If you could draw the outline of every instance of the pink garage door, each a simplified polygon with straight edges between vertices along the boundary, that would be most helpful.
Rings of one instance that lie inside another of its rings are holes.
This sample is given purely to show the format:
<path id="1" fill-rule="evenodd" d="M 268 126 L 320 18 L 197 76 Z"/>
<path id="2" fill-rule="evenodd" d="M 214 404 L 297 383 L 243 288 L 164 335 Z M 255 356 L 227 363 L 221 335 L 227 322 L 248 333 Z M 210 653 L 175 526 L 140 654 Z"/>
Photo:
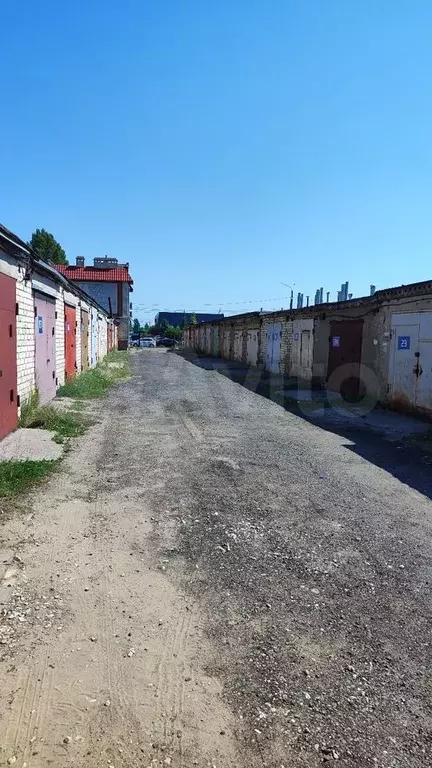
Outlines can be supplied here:
<path id="1" fill-rule="evenodd" d="M 47 403 L 54 398 L 56 393 L 55 338 L 55 302 L 53 298 L 35 292 L 34 297 L 35 323 L 35 363 L 36 385 L 39 395 L 39 400 L 41 404 Z"/>

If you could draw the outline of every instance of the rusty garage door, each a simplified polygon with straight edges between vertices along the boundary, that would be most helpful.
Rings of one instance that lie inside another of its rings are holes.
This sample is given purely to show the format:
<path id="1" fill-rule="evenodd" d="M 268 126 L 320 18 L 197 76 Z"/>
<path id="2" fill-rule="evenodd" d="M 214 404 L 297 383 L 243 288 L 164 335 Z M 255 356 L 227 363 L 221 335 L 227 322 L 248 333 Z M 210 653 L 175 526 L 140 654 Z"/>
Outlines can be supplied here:
<path id="1" fill-rule="evenodd" d="M 330 390 L 339 392 L 344 398 L 354 398 L 362 394 L 360 390 L 360 374 L 363 328 L 363 320 L 345 320 L 343 321 L 331 321 L 330 326 L 329 351 L 328 359 L 327 382 Z"/>
<path id="2" fill-rule="evenodd" d="M 18 419 L 17 410 L 17 362 L 16 331 L 16 280 L 0 273 L 0 440 L 16 428 Z"/>
<path id="3" fill-rule="evenodd" d="M 40 404 L 45 404 L 54 398 L 56 393 L 56 350 L 55 327 L 55 300 L 43 294 L 35 292 L 34 297 L 35 331 L 35 370 L 36 386 L 38 391 Z"/>
<path id="4" fill-rule="evenodd" d="M 66 382 L 76 377 L 76 308 L 65 304 L 65 376 Z"/>
<path id="5" fill-rule="evenodd" d="M 81 312 L 81 370 L 87 370 L 89 365 L 89 316 L 88 312 L 82 309 Z"/>

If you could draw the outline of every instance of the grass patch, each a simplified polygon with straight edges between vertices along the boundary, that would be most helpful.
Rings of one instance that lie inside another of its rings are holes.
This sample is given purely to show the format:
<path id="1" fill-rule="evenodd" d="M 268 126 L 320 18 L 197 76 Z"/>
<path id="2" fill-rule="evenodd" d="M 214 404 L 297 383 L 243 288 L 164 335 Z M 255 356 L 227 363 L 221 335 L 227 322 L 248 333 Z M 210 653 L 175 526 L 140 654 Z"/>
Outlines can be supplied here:
<path id="1" fill-rule="evenodd" d="M 21 413 L 19 421 L 19 426 L 24 427 L 28 426 L 28 423 L 32 418 L 34 414 L 39 407 L 39 395 L 37 390 L 35 390 L 24 404 L 21 408 Z"/>
<path id="2" fill-rule="evenodd" d="M 55 432 L 54 440 L 59 443 L 63 443 L 66 438 L 79 436 L 84 434 L 86 430 L 90 425 L 90 421 L 80 414 L 70 411 L 64 411 L 52 406 L 46 405 L 28 411 L 21 417 L 20 422 L 21 427 L 46 429 Z"/>
<path id="3" fill-rule="evenodd" d="M 95 368 L 87 370 L 80 374 L 73 380 L 67 382 L 58 390 L 57 395 L 60 397 L 67 397 L 79 399 L 91 399 L 104 396 L 109 388 L 119 379 L 127 378 L 130 372 L 129 359 L 129 353 L 126 351 L 115 351 L 108 354 Z"/>
<path id="4" fill-rule="evenodd" d="M 84 400 L 77 400 L 77 401 L 73 403 L 73 405 L 70 409 L 74 412 L 80 412 L 84 411 L 88 408 L 89 404 L 89 403 Z"/>
<path id="5" fill-rule="evenodd" d="M 121 362 L 127 365 L 129 361 L 129 350 L 115 350 L 109 353 L 104 357 L 104 362 Z"/>
<path id="6" fill-rule="evenodd" d="M 93 369 L 85 371 L 72 380 L 64 384 L 57 392 L 58 397 L 64 397 L 90 399 L 100 397 L 105 394 L 111 383 L 100 366 Z"/>
<path id="7" fill-rule="evenodd" d="M 59 461 L 55 460 L 42 460 L 38 461 L 24 460 L 8 460 L 0 463 L 0 497 L 7 497 L 14 496 L 27 490 L 32 486 L 39 482 L 50 473 L 51 473 Z"/>

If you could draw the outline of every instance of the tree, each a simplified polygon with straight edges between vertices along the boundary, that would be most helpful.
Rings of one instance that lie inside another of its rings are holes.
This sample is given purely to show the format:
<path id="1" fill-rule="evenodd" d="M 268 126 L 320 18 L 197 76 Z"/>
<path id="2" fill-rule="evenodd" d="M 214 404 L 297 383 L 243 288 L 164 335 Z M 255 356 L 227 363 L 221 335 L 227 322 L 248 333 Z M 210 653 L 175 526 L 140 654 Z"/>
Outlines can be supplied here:
<path id="1" fill-rule="evenodd" d="M 31 240 L 29 244 L 39 257 L 55 264 L 68 265 L 69 263 L 66 254 L 64 250 L 52 234 L 43 229 L 37 229 L 32 235 Z"/>
<path id="2" fill-rule="evenodd" d="M 133 333 L 139 333 L 141 328 L 139 320 L 136 317 L 133 322 Z"/>
<path id="3" fill-rule="evenodd" d="M 164 317 L 160 323 L 160 326 L 159 326 L 162 333 L 165 333 L 166 331 L 169 327 L 169 323 L 168 322 Z"/>
<path id="4" fill-rule="evenodd" d="M 175 326 L 169 325 L 165 332 L 165 336 L 168 337 L 172 338 L 177 339 L 181 338 L 182 334 L 182 330 L 180 326 Z"/>
<path id="5" fill-rule="evenodd" d="M 189 320 L 189 324 L 191 325 L 195 325 L 197 324 L 197 320 L 196 315 L 195 313 L 191 313 Z"/>

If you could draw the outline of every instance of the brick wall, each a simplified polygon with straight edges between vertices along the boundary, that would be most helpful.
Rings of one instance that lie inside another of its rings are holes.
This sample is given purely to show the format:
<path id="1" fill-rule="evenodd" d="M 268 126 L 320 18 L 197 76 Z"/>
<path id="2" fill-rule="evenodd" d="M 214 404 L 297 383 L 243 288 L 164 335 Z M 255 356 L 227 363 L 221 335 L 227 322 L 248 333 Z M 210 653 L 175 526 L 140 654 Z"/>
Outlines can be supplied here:
<path id="1" fill-rule="evenodd" d="M 281 319 L 282 325 L 281 348 L 281 373 L 285 375 L 290 375 L 292 355 L 293 333 L 293 322 L 285 317 Z"/>
<path id="2" fill-rule="evenodd" d="M 107 353 L 107 321 L 105 317 L 99 315 L 98 320 L 99 344 L 100 358 L 103 358 Z"/>
<path id="3" fill-rule="evenodd" d="M 17 326 L 17 389 L 21 407 L 26 403 L 32 393 L 35 389 L 35 337 L 34 326 L 35 322 L 34 313 L 34 301 L 31 280 L 24 281 L 24 268 L 19 266 L 16 290 L 16 300 L 18 305 Z"/>
<path id="4" fill-rule="evenodd" d="M 81 309 L 79 301 L 76 307 L 76 360 L 76 370 L 78 375 L 81 371 L 81 349 L 82 345 L 81 340 Z"/>

